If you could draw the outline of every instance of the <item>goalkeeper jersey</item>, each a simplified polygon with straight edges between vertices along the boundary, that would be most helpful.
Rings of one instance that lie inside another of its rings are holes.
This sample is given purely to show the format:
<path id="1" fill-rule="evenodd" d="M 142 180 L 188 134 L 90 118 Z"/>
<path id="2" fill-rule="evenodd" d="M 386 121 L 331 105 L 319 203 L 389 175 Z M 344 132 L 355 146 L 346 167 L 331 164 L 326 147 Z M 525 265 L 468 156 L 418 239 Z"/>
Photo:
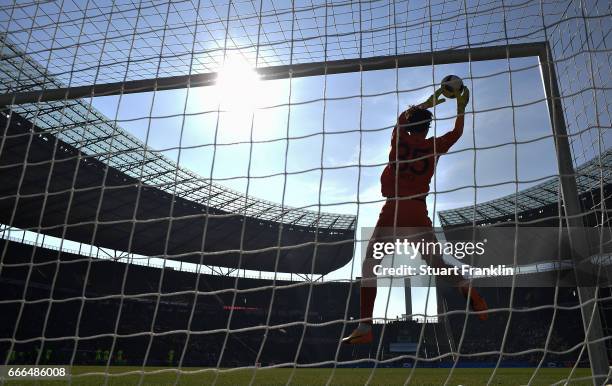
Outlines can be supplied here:
<path id="1" fill-rule="evenodd" d="M 397 124 L 394 129 L 391 140 L 391 148 L 389 154 L 389 161 L 381 176 L 381 189 L 382 195 L 388 198 L 413 196 L 424 200 L 430 189 L 430 183 L 435 170 L 436 163 L 440 155 L 446 153 L 461 135 L 453 130 L 439 137 L 424 138 L 410 134 L 401 127 L 407 123 L 402 121 L 405 114 L 401 114 Z"/>

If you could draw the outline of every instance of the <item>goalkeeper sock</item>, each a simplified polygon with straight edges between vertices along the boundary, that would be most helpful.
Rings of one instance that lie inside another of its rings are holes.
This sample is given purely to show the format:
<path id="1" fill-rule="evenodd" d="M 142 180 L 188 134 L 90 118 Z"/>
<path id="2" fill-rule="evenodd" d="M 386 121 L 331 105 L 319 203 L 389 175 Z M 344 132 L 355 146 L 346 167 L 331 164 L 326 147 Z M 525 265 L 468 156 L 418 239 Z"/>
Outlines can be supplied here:
<path id="1" fill-rule="evenodd" d="M 367 322 L 365 323 L 371 324 L 371 321 L 377 290 L 377 286 L 362 286 L 360 289 L 360 319 L 371 319 Z"/>

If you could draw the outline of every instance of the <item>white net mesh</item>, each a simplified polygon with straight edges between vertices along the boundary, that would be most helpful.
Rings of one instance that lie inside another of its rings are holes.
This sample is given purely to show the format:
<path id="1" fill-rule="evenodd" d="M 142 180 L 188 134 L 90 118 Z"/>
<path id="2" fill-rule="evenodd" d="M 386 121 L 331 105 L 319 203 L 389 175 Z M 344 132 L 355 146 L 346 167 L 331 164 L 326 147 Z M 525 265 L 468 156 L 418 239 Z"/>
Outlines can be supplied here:
<path id="1" fill-rule="evenodd" d="M 382 204 L 379 176 L 388 161 L 388 146 L 397 115 L 408 106 L 423 101 L 448 73 L 460 75 L 471 91 L 464 136 L 439 162 L 427 201 L 430 218 L 446 233 L 458 227 L 535 226 L 565 229 L 583 225 L 600 233 L 593 251 L 602 270 L 608 270 L 610 150 L 610 3 L 603 1 L 393 1 L 91 1 L 19 2 L 0 6 L 0 154 L 1 294 L 0 346 L 4 365 L 71 365 L 71 383 L 290 384 L 432 384 L 605 382 L 608 361 L 610 289 L 556 285 L 539 288 L 520 286 L 516 275 L 502 285 L 481 289 L 490 306 L 489 320 L 481 323 L 464 299 L 431 285 L 431 276 L 406 288 L 379 284 L 372 345 L 349 347 L 339 344 L 359 319 L 359 279 L 363 239 L 358 227 L 373 227 Z M 431 132 L 437 136 L 448 132 L 456 118 L 453 99 L 436 107 Z M 541 261 L 526 263 L 516 247 L 510 253 L 521 274 L 557 271 L 565 266 Z"/>

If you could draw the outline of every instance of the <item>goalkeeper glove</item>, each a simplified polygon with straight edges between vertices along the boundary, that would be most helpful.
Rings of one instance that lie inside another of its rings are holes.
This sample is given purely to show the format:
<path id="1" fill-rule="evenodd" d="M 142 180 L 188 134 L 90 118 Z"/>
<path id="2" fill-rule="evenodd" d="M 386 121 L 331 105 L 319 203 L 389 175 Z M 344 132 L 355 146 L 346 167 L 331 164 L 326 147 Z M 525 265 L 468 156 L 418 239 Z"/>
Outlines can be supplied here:
<path id="1" fill-rule="evenodd" d="M 437 90 L 427 99 L 427 100 L 420 105 L 420 107 L 425 108 L 431 108 L 436 105 L 440 104 L 446 101 L 444 98 L 439 98 L 442 93 L 442 89 L 441 88 Z"/>
<path id="2" fill-rule="evenodd" d="M 465 112 L 466 107 L 469 101 L 469 97 L 470 95 L 469 90 L 468 88 L 464 86 L 462 92 L 456 96 L 457 104 L 457 113 L 460 114 L 464 114 Z"/>

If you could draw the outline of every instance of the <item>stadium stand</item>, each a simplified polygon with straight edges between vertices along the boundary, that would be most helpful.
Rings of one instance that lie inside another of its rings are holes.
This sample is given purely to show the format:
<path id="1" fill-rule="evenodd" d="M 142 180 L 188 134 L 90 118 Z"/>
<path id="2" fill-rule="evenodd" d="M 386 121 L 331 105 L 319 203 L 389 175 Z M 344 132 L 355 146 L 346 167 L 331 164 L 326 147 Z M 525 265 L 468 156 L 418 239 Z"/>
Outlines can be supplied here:
<path id="1" fill-rule="evenodd" d="M 459 351 L 464 361 L 479 362 L 489 362 L 493 367 L 499 358 L 506 366 L 535 367 L 545 353 L 544 364 L 556 367 L 573 366 L 580 351 L 579 345 L 584 339 L 578 299 L 575 288 L 559 287 L 557 294 L 554 288 L 530 288 L 520 287 L 516 288 L 506 287 L 478 287 L 479 292 L 486 298 L 490 308 L 497 311 L 491 312 L 485 325 L 473 315 L 466 319 L 464 301 L 454 288 L 439 288 L 439 298 L 442 303 L 442 310 L 448 313 L 448 322 L 451 332 L 449 336 L 455 348 L 460 347 Z M 503 337 L 507 327 L 508 331 L 505 341 Z M 463 329 L 464 320 L 466 324 L 465 333 Z"/>
<path id="2" fill-rule="evenodd" d="M 215 366 L 221 352 L 229 314 L 233 312 L 229 337 L 222 361 L 224 366 L 252 365 L 265 334 L 268 342 L 263 348 L 261 362 L 280 363 L 292 360 L 297 348 L 295 344 L 301 333 L 311 283 L 277 281 L 275 290 L 271 280 L 212 275 L 200 275 L 167 268 L 160 285 L 161 269 L 100 259 L 96 259 L 10 241 L 3 241 L 0 246 L 7 248 L 6 262 L 0 276 L 0 312 L 8 318 L 2 325 L 1 338 L 11 338 L 21 302 L 25 300 L 25 307 L 15 338 L 20 342 L 15 346 L 13 363 L 30 363 L 39 344 L 47 308 L 51 307 L 45 339 L 45 348 L 50 351 L 48 363 L 67 363 L 77 341 L 75 364 L 106 364 L 99 354 L 108 351 L 117 328 L 117 344 L 113 360 L 115 364 L 141 364 L 149 333 L 155 334 L 152 349 L 148 365 L 175 365 L 189 335 L 184 365 Z M 351 290 L 350 314 L 356 314 L 358 299 L 355 286 L 350 283 L 320 282 L 313 285 L 307 321 L 318 325 L 307 328 L 299 362 L 315 362 L 333 359 L 342 331 L 346 300 Z M 152 332 L 150 327 L 157 302 L 159 307 Z M 18 264 L 32 256 L 35 266 Z M 2 353 L 6 355 L 8 343 L 2 340 Z M 231 302 L 237 280 L 236 302 Z M 266 327 L 267 313 L 271 313 L 270 326 Z M 167 358 L 173 350 L 174 356 L 171 364 Z M 193 321 L 188 322 L 193 308 Z M 85 306 L 79 316 L 82 302 Z"/>
<path id="3" fill-rule="evenodd" d="M 141 365 L 150 334 L 154 335 L 147 365 L 176 365 L 185 346 L 184 366 L 216 366 L 222 353 L 222 367 L 253 366 L 264 336 L 266 340 L 259 361 L 264 365 L 293 363 L 303 327 L 309 288 L 312 292 L 303 344 L 298 360 L 299 365 L 332 364 L 342 333 L 346 299 L 350 297 L 348 315 L 358 316 L 358 287 L 352 282 L 277 282 L 274 291 L 271 280 L 202 274 L 196 288 L 197 274 L 167 268 L 159 288 L 161 269 L 83 256 L 5 240 L 0 245 L 7 248 L 6 264 L 0 275 L 0 313 L 9 318 L 0 333 L 2 354 L 7 355 L 8 339 L 12 336 L 20 303 L 25 306 L 15 337 L 17 341 L 8 363 L 25 364 L 34 363 L 41 341 L 42 325 L 47 309 L 51 307 L 45 336 L 44 363 L 66 363 L 75 352 L 74 364 L 103 365 L 111 355 L 112 365 Z M 402 367 L 413 363 L 406 355 L 415 355 L 421 333 L 423 337 L 419 352 L 419 366 L 452 366 L 454 358 L 450 351 L 461 352 L 460 366 L 494 366 L 500 346 L 499 336 L 509 321 L 510 333 L 502 361 L 503 366 L 533 365 L 541 355 L 540 350 L 530 351 L 535 340 L 543 345 L 551 320 L 556 321 L 546 360 L 556 366 L 570 365 L 577 356 L 576 345 L 582 339 L 578 305 L 575 293 L 571 288 L 560 288 L 557 304 L 563 307 L 554 314 L 552 304 L 555 289 L 516 289 L 512 299 L 513 309 L 493 313 L 483 331 L 481 322 L 473 314 L 466 318 L 463 299 L 452 289 L 439 299 L 445 303 L 441 310 L 450 312 L 436 323 L 416 323 L 411 317 L 375 324 L 374 334 L 377 340 L 383 335 L 381 366 Z M 379 345 L 355 348 L 341 348 L 339 359 L 354 366 L 372 365 L 358 360 L 371 357 Z M 510 303 L 510 288 L 483 288 L 491 307 L 508 307 Z M 229 313 L 232 312 L 231 331 L 224 351 L 222 347 Z M 19 264 L 24 257 L 33 258 L 34 266 Z M 151 321 L 156 305 L 159 309 L 151 330 Z M 459 347 L 464 321 L 467 330 Z M 112 354 L 110 348 L 114 335 L 117 341 Z M 231 301 L 237 280 L 236 302 Z M 528 325 L 531 334 L 522 334 Z M 270 312 L 269 328 L 265 323 Z M 193 321 L 188 321 L 193 308 Z M 397 351 L 398 343 L 405 347 Z"/>

